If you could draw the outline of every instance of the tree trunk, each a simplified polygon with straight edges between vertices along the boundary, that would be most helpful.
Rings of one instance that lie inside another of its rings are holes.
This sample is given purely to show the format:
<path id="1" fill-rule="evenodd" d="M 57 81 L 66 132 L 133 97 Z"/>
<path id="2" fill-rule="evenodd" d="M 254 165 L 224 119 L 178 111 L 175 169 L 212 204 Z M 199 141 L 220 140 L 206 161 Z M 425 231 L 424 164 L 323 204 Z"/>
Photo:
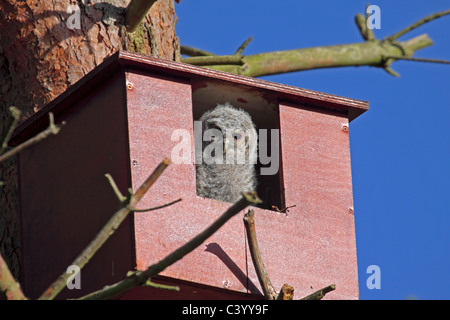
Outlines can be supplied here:
<path id="1" fill-rule="evenodd" d="M 144 20 L 133 34 L 127 33 L 124 20 L 125 8 L 131 0 L 81 0 L 77 1 L 63 0 L 1 0 L 0 8 L 0 131 L 4 131 L 5 124 L 9 118 L 8 107 L 15 106 L 22 111 L 22 120 L 26 119 L 56 97 L 98 65 L 108 56 L 121 49 L 171 60 L 179 60 L 179 42 L 175 32 L 174 0 L 159 0 L 152 7 Z M 16 158 L 0 164 L 0 180 L 6 184 L 1 188 L 0 199 L 0 252 L 7 262 L 15 278 L 19 280 L 20 268 L 20 243 L 18 213 L 17 175 Z"/>

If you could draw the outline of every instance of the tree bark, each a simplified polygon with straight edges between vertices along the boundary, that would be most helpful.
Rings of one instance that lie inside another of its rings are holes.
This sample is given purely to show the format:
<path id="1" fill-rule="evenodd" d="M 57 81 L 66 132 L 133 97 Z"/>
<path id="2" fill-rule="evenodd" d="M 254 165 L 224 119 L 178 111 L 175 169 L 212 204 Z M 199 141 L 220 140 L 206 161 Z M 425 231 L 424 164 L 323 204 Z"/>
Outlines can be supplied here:
<path id="1" fill-rule="evenodd" d="M 121 49 L 169 60 L 179 60 L 179 42 L 175 32 L 174 0 L 159 0 L 154 4 L 145 18 L 133 33 L 126 33 L 125 16 L 125 8 L 131 0 L 81 0 L 77 1 L 63 0 L 1 0 L 0 6 L 0 132 L 3 132 L 10 116 L 8 110 L 10 106 L 16 106 L 22 113 L 22 121 L 41 109 L 46 104 L 62 93 L 103 61 L 108 56 Z M 20 268 L 19 248 L 20 244 L 18 212 L 17 177 L 16 158 L 11 158 L 0 165 L 0 181 L 6 182 L 0 191 L 0 252 L 7 262 L 15 278 L 19 280 Z"/>

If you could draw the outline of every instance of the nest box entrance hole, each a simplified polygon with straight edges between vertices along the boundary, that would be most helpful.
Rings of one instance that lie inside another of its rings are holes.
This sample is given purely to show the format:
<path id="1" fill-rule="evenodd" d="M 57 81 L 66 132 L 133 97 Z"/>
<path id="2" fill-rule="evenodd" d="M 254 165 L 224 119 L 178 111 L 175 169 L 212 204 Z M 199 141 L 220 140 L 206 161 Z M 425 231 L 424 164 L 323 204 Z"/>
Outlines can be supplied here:
<path id="1" fill-rule="evenodd" d="M 243 85 L 231 84 L 224 81 L 210 80 L 191 80 L 192 86 L 193 116 L 193 121 L 198 121 L 203 113 L 214 108 L 219 104 L 223 104 L 228 102 L 233 106 L 241 109 L 245 111 L 250 115 L 258 133 L 258 158 L 256 166 L 257 192 L 263 202 L 259 207 L 269 210 L 274 210 L 273 206 L 280 208 L 284 208 L 284 199 L 282 179 L 281 147 L 279 133 L 279 108 L 277 99 L 274 95 L 260 89 L 255 88 Z M 261 149 L 261 142 L 267 143 L 267 147 Z M 266 139 L 261 139 L 263 133 L 266 135 Z M 194 143 L 201 143 L 201 141 L 194 141 Z M 276 143 L 272 143 L 273 138 Z"/>

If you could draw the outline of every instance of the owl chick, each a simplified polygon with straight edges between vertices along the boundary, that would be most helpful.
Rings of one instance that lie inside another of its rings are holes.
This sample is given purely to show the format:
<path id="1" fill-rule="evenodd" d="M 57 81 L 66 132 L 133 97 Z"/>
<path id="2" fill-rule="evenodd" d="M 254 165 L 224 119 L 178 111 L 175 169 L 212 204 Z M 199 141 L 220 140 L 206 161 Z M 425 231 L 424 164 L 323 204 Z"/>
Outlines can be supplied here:
<path id="1" fill-rule="evenodd" d="M 202 148 L 202 162 L 196 165 L 196 180 L 197 194 L 200 196 L 228 202 L 235 202 L 241 198 L 241 193 L 255 190 L 256 186 L 255 166 L 257 159 L 257 141 L 258 139 L 255 127 L 249 114 L 243 110 L 233 107 L 230 103 L 226 102 L 225 104 L 218 104 L 215 108 L 204 113 L 199 120 L 202 122 L 203 139 Z"/>

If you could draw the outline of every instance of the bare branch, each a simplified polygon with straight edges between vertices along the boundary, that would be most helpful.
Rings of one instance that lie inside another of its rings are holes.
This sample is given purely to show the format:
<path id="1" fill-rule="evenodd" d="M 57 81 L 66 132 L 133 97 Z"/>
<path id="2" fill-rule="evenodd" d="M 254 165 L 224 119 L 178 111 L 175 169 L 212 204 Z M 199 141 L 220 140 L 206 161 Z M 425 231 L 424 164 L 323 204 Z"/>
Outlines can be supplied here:
<path id="1" fill-rule="evenodd" d="M 4 294 L 8 300 L 25 300 L 27 299 L 24 295 L 20 287 L 20 284 L 16 282 L 3 258 L 0 253 L 0 293 Z"/>
<path id="2" fill-rule="evenodd" d="M 21 111 L 12 105 L 9 109 L 9 110 L 11 117 L 6 125 L 5 135 L 0 138 L 1 143 L 0 150 L 0 154 L 2 154 L 7 147 L 8 143 L 17 124 L 20 119 L 21 113 Z"/>
<path id="3" fill-rule="evenodd" d="M 110 184 L 112 189 L 119 201 L 120 202 L 122 202 L 126 200 L 126 198 L 120 191 L 117 185 L 112 177 L 108 172 L 105 176 Z"/>
<path id="4" fill-rule="evenodd" d="M 182 58 L 180 62 L 188 63 L 194 65 L 204 66 L 215 65 L 236 65 L 241 66 L 244 64 L 243 61 L 243 56 L 241 55 L 226 55 L 222 56 L 202 56 Z"/>
<path id="5" fill-rule="evenodd" d="M 129 203 L 123 203 L 122 208 L 117 211 L 100 231 L 87 247 L 83 251 L 72 263 L 72 265 L 77 265 L 81 270 L 93 256 L 107 240 L 118 228 L 131 211 L 128 208 L 128 206 L 134 207 L 142 198 L 148 190 L 164 171 L 170 163 L 169 159 L 164 159 L 132 196 L 129 200 Z M 52 299 L 56 297 L 65 286 L 67 279 L 70 275 L 64 272 L 55 282 L 51 284 L 47 290 L 43 293 L 39 299 Z"/>
<path id="6" fill-rule="evenodd" d="M 385 38 L 386 41 L 392 41 L 413 30 L 417 28 L 426 23 L 439 18 L 443 16 L 448 15 L 450 14 L 450 10 L 446 10 L 444 11 L 435 13 L 428 16 L 416 22 L 404 29 L 390 36 Z"/>
<path id="7" fill-rule="evenodd" d="M 146 280 L 148 281 L 144 284 L 147 286 L 152 287 L 159 289 L 170 290 L 174 291 L 178 291 L 181 289 L 177 286 L 175 286 L 165 285 L 153 282 L 149 280 Z"/>
<path id="8" fill-rule="evenodd" d="M 248 45 L 252 40 L 253 38 L 252 36 L 250 37 L 245 41 L 244 42 L 237 50 L 235 53 L 235 55 L 241 55 L 243 51 Z"/>
<path id="9" fill-rule="evenodd" d="M 276 206 L 274 205 L 273 204 L 271 208 L 275 210 L 280 213 L 284 213 L 287 217 L 287 213 L 290 211 L 288 209 L 295 207 L 296 207 L 295 203 L 294 205 L 288 206 L 282 209 L 280 209 Z"/>
<path id="10" fill-rule="evenodd" d="M 183 45 L 181 45 L 180 48 L 180 52 L 182 55 L 197 56 L 217 56 L 216 54 L 203 50 L 187 46 Z"/>
<path id="11" fill-rule="evenodd" d="M 265 298 L 268 300 L 274 300 L 277 298 L 277 294 L 264 267 L 256 237 L 256 233 L 254 219 L 254 210 L 249 210 L 244 217 L 244 223 L 246 230 L 248 241 L 249 246 L 252 259 L 258 279 L 263 290 Z"/>
<path id="12" fill-rule="evenodd" d="M 355 22 L 357 26 L 359 31 L 364 40 L 374 40 L 375 38 L 373 31 L 367 27 L 367 12 L 365 16 L 359 13 L 355 16 Z"/>
<path id="13" fill-rule="evenodd" d="M 129 205 L 133 207 L 139 202 L 148 190 L 156 181 L 166 168 L 170 165 L 170 160 L 166 159 L 165 157 L 162 161 L 149 177 L 143 183 L 134 194 L 130 201 Z"/>
<path id="14" fill-rule="evenodd" d="M 372 31 L 366 26 L 367 16 L 360 14 L 356 15 L 355 21 L 365 42 L 328 46 L 269 52 L 245 56 L 241 56 L 243 49 L 248 43 L 249 39 L 237 50 L 238 55 L 224 56 L 209 56 L 185 58 L 182 62 L 203 66 L 212 69 L 252 77 L 257 77 L 292 72 L 323 68 L 329 68 L 351 66 L 375 66 L 383 69 L 393 76 L 400 76 L 389 66 L 393 61 L 401 59 L 415 61 L 442 63 L 448 63 L 444 60 L 423 59 L 414 60 L 410 57 L 418 50 L 433 45 L 432 40 L 425 34 L 406 41 L 400 42 L 394 40 L 425 23 L 446 15 L 450 14 L 450 9 L 426 17 L 397 33 L 382 40 L 377 40 Z M 386 57 L 393 57 L 394 60 L 386 61 Z"/>
<path id="15" fill-rule="evenodd" d="M 170 206 L 176 203 L 181 201 L 182 199 L 180 198 L 178 199 L 173 201 L 166 204 L 165 204 L 158 206 L 146 209 L 139 209 L 133 208 L 129 206 L 127 207 L 130 211 L 135 212 L 147 212 L 152 211 L 163 208 Z"/>
<path id="16" fill-rule="evenodd" d="M 412 53 L 418 50 L 434 44 L 427 35 L 422 35 L 406 41 L 393 43 L 377 40 L 367 41 L 360 43 L 317 47 L 280 51 L 269 52 L 245 56 L 241 56 L 240 60 L 234 56 L 223 56 L 224 61 L 221 60 L 221 56 L 213 57 L 195 57 L 182 59 L 182 62 L 195 64 L 216 70 L 223 71 L 246 76 L 255 77 L 306 70 L 325 68 L 329 68 L 351 66 L 373 66 L 384 68 L 386 60 L 384 57 L 388 56 L 405 57 L 405 52 Z"/>
<path id="17" fill-rule="evenodd" d="M 328 293 L 334 290 L 335 290 L 336 286 L 333 284 L 332 284 L 317 291 L 299 300 L 320 300 Z"/>
<path id="18" fill-rule="evenodd" d="M 400 74 L 394 70 L 390 67 L 389 66 L 385 66 L 383 69 L 389 74 L 398 78 L 400 78 Z"/>
<path id="19" fill-rule="evenodd" d="M 191 240 L 158 262 L 149 267 L 147 270 L 143 271 L 130 272 L 125 279 L 117 283 L 92 293 L 80 298 L 81 300 L 91 299 L 95 300 L 100 299 L 108 299 L 116 296 L 134 287 L 144 285 L 147 281 L 147 280 L 155 276 L 171 265 L 179 260 L 199 246 L 231 218 L 251 204 L 262 203 L 255 192 L 244 193 L 242 198 L 233 205 L 206 229 Z"/>
<path id="20" fill-rule="evenodd" d="M 387 56 L 386 59 L 405 60 L 419 62 L 437 63 L 440 64 L 450 64 L 450 62 L 449 60 L 431 59 L 423 58 L 405 57 L 401 57 Z"/>
<path id="21" fill-rule="evenodd" d="M 55 125 L 54 120 L 53 113 L 49 112 L 49 121 L 50 123 L 48 128 L 35 136 L 26 141 L 0 156 L 0 162 L 1 162 L 15 155 L 25 149 L 39 142 L 52 135 L 57 135 L 61 128 L 65 123 L 64 121 L 59 125 Z"/>
<path id="22" fill-rule="evenodd" d="M 127 7 L 125 11 L 125 16 L 127 27 L 127 32 L 134 32 L 140 23 L 145 17 L 152 6 L 157 0 L 131 0 Z"/>

